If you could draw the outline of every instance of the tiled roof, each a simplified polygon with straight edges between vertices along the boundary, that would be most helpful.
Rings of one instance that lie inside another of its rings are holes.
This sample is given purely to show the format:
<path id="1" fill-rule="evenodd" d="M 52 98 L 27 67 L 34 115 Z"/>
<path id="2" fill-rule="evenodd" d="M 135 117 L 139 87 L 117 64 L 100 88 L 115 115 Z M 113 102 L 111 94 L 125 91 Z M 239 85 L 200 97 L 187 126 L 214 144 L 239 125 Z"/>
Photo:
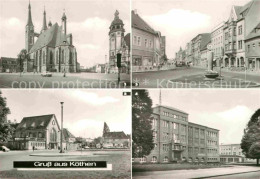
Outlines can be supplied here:
<path id="1" fill-rule="evenodd" d="M 75 136 L 71 133 L 69 132 L 67 128 L 63 128 L 63 135 L 65 139 L 71 138 L 75 138 Z"/>
<path id="2" fill-rule="evenodd" d="M 200 51 L 201 50 L 202 50 L 206 48 L 207 48 L 207 46 L 211 40 L 211 34 L 209 33 L 205 33 L 201 34 Z"/>
<path id="3" fill-rule="evenodd" d="M 65 37 L 65 36 L 62 32 L 62 27 L 56 23 L 48 29 L 42 33 L 41 33 L 39 37 L 35 43 L 30 50 L 30 54 L 31 53 L 43 47 L 47 46 L 51 47 L 55 47 L 61 44 L 63 44 L 63 40 Z"/>
<path id="4" fill-rule="evenodd" d="M 244 12 L 246 10 L 250 7 L 253 2 L 253 0 L 252 0 L 240 8 L 240 13 Z"/>
<path id="5" fill-rule="evenodd" d="M 17 130 L 23 130 L 35 128 L 40 129 L 45 129 L 48 125 L 52 118 L 56 116 L 53 114 L 48 114 L 50 115 L 34 116 L 28 117 L 24 117 L 20 123 L 17 128 Z"/>
<path id="6" fill-rule="evenodd" d="M 234 6 L 235 12 L 238 19 L 239 17 L 240 11 L 242 7 L 243 6 Z"/>
<path id="7" fill-rule="evenodd" d="M 132 27 L 135 28 L 148 32 L 154 34 L 156 33 L 153 28 L 148 25 L 140 16 L 133 11 L 132 12 Z"/>
<path id="8" fill-rule="evenodd" d="M 256 37 L 260 37 L 260 21 L 259 24 L 246 36 L 245 40 L 248 40 Z"/>
<path id="9" fill-rule="evenodd" d="M 121 139 L 128 139 L 127 135 L 122 131 L 120 132 L 108 132 L 103 134 L 103 137 L 106 138 Z"/>

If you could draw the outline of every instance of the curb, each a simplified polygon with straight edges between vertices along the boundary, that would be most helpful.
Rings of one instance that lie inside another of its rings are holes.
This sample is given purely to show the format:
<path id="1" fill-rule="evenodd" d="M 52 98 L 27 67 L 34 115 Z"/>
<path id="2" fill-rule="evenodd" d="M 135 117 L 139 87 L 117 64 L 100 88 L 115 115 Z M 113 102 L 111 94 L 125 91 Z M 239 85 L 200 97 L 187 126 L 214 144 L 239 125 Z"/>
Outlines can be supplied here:
<path id="1" fill-rule="evenodd" d="M 260 170 L 254 170 L 256 171 L 252 171 L 240 172 L 236 173 L 224 174 L 217 175 L 207 176 L 202 177 L 190 178 L 193 179 L 198 179 L 211 178 L 224 176 L 228 176 L 232 175 L 241 174 L 248 173 L 259 172 Z"/>

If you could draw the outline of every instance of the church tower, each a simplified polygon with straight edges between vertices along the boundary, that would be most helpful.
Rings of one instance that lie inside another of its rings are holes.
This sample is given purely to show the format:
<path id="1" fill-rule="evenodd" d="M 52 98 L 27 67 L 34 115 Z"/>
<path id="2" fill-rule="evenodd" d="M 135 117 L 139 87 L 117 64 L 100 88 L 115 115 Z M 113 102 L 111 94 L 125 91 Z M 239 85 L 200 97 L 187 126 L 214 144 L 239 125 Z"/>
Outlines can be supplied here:
<path id="1" fill-rule="evenodd" d="M 29 52 L 32 47 L 34 43 L 34 26 L 32 22 L 31 11 L 31 6 L 29 1 L 28 12 L 28 18 L 26 27 L 25 31 L 26 29 L 25 38 L 25 49 L 27 50 L 27 54 Z"/>
<path id="2" fill-rule="evenodd" d="M 47 30 L 46 16 L 45 8 L 44 6 L 43 20 L 43 24 L 41 32 L 42 33 Z"/>
<path id="3" fill-rule="evenodd" d="M 66 24 L 67 18 L 65 14 L 65 13 L 64 11 L 62 18 L 62 31 L 66 36 L 67 32 L 67 28 Z"/>
<path id="4" fill-rule="evenodd" d="M 114 19 L 111 24 L 110 26 L 109 37 L 109 61 L 110 69 L 117 69 L 116 66 L 117 68 L 116 54 L 122 50 L 123 49 L 121 49 L 124 38 L 124 33 L 125 31 L 123 22 L 119 17 L 119 13 L 116 9 L 116 11 L 114 15 Z"/>

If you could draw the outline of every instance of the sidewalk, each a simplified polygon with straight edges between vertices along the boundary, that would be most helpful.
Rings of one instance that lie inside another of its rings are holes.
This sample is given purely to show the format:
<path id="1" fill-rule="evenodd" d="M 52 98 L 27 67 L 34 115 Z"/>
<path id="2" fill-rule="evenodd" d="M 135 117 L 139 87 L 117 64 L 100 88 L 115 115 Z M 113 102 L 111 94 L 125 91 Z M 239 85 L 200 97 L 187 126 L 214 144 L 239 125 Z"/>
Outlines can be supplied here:
<path id="1" fill-rule="evenodd" d="M 230 166 L 232 167 L 220 168 L 201 169 L 195 170 L 178 170 L 166 171 L 146 172 L 142 172 L 138 173 L 138 172 L 133 174 L 133 178 L 137 179 L 148 179 L 152 178 L 156 179 L 175 178 L 181 179 L 192 178 L 206 178 L 219 176 L 226 175 L 244 173 L 251 172 L 260 171 L 260 167 L 238 166 Z"/>
<path id="2" fill-rule="evenodd" d="M 228 68 L 223 68 L 222 67 L 221 72 L 227 72 L 237 74 L 245 74 L 245 71 L 233 71 L 226 69 Z M 247 70 L 246 73 L 248 75 L 256 76 L 260 76 L 260 71 L 255 71 Z M 208 69 L 206 67 L 196 66 L 192 66 L 192 68 L 196 68 L 206 70 Z M 215 67 L 212 69 L 218 72 L 220 71 L 220 68 L 219 67 Z"/>

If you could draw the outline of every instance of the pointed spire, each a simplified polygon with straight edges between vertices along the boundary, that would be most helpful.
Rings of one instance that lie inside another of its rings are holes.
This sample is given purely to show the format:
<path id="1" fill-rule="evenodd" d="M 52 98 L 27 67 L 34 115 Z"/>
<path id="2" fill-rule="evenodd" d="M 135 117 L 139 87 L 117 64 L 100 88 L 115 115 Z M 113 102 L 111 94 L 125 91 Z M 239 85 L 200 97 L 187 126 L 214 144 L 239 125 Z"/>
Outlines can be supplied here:
<path id="1" fill-rule="evenodd" d="M 31 9 L 30 0 L 29 0 L 28 11 L 28 18 L 27 25 L 29 25 L 33 26 L 31 14 Z"/>
<path id="2" fill-rule="evenodd" d="M 43 16 L 44 14 L 43 21 L 42 31 L 47 30 L 46 16 L 45 7 L 44 5 L 44 11 Z"/>

